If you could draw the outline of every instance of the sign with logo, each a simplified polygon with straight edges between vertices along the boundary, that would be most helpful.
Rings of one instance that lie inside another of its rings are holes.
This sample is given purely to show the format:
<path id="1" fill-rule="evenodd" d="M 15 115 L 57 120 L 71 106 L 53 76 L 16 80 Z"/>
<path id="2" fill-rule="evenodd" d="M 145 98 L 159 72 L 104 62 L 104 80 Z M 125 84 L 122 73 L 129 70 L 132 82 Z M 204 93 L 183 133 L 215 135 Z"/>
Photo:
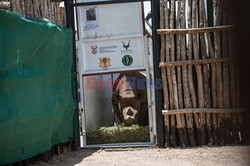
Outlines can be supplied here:
<path id="1" fill-rule="evenodd" d="M 102 39 L 96 40 L 92 40 L 84 41 L 81 45 L 83 52 L 83 73 L 91 74 L 92 73 L 105 72 L 109 71 L 110 72 L 125 70 L 132 70 L 145 69 L 144 58 L 143 56 L 144 54 L 143 36 L 138 35 L 134 37 L 120 38 L 109 38 L 109 41 Z"/>
<path id="2" fill-rule="evenodd" d="M 123 65 L 128 66 L 130 66 L 133 62 L 133 58 L 129 55 L 125 55 L 124 57 L 123 55 L 122 61 Z"/>

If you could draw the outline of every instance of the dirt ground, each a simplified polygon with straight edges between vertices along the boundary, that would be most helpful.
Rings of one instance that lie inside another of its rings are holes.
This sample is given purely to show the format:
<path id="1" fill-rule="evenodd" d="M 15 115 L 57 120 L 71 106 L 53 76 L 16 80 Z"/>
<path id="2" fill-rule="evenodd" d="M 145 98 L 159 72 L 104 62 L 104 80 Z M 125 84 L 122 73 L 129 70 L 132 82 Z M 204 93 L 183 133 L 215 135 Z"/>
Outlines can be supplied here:
<path id="1" fill-rule="evenodd" d="M 117 148 L 95 149 L 80 149 L 76 151 L 69 152 L 65 154 L 57 155 L 53 156 L 49 162 L 49 163 L 38 161 L 34 166 L 97 166 L 101 165 L 104 166 L 125 166 L 129 165 L 134 166 L 196 166 L 212 166 L 216 165 L 223 166 L 249 166 L 250 152 L 250 146 L 226 146 L 222 147 L 208 147 L 186 148 L 162 148 L 162 149 L 155 147 L 131 148 Z"/>

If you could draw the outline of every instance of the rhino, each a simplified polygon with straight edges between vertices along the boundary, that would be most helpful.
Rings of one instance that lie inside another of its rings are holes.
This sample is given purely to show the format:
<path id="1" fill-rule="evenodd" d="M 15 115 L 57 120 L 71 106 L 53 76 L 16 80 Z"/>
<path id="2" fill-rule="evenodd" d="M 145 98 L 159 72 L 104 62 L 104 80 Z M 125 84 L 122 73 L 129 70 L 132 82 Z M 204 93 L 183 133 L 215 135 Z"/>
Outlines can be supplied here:
<path id="1" fill-rule="evenodd" d="M 138 83 L 142 81 L 142 80 L 146 81 L 146 77 L 142 74 L 139 72 L 130 72 L 128 73 L 121 73 L 115 81 L 113 86 L 112 103 L 114 111 L 116 114 L 119 120 L 125 124 L 126 126 L 130 126 L 134 124 L 137 124 L 141 126 L 147 126 L 149 122 L 148 113 L 147 93 L 146 84 L 143 88 L 141 87 L 138 88 Z"/>

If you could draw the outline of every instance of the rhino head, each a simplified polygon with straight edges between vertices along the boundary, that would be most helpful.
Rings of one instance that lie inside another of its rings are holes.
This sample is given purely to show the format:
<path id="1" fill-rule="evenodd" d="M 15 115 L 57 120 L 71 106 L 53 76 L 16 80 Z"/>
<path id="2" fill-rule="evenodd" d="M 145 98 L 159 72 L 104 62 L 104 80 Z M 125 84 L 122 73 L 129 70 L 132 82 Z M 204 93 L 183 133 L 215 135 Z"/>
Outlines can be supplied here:
<path id="1" fill-rule="evenodd" d="M 140 116 L 141 112 L 141 103 L 145 100 L 145 96 L 143 96 L 141 92 L 131 90 L 127 90 L 120 93 L 118 91 L 114 93 L 113 92 L 112 101 L 113 105 L 117 105 L 119 112 L 116 112 L 117 115 L 121 122 L 122 121 L 126 126 L 130 126 L 134 124 L 138 124 L 138 120 Z"/>

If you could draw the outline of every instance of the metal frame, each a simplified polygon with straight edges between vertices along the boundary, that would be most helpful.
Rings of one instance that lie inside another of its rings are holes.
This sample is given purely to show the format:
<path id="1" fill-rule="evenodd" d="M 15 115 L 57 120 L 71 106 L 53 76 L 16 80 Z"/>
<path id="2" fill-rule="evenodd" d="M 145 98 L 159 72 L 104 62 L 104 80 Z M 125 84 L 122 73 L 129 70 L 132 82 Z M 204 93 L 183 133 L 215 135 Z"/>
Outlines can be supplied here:
<path id="1" fill-rule="evenodd" d="M 79 149 L 90 148 L 113 148 L 118 147 L 116 148 L 120 147 L 124 148 L 125 147 L 138 147 L 155 146 L 155 144 L 154 143 L 146 142 L 134 142 L 130 143 L 120 143 L 104 144 L 100 144 L 88 145 L 82 148 L 82 147 Z"/>
<path id="2" fill-rule="evenodd" d="M 151 1 L 149 0 L 110 0 L 106 1 L 107 0 L 103 1 L 89 2 L 75 3 L 71 4 L 74 6 L 87 6 L 102 5 L 112 4 L 125 3 L 138 2 L 147 1 Z"/>
<path id="3" fill-rule="evenodd" d="M 76 91 L 76 100 L 79 102 L 77 79 L 77 62 L 76 45 L 75 30 L 74 13 L 74 9 L 72 5 L 71 5 L 73 2 L 73 0 L 64 0 L 66 12 L 66 15 L 67 27 L 69 27 L 72 29 L 73 35 L 73 56 L 74 72 L 74 76 Z M 72 149 L 76 150 L 80 145 L 80 141 L 79 126 L 79 107 L 77 103 L 77 110 L 75 116 L 74 114 L 74 119 L 75 119 L 77 124 L 76 129 L 77 127 L 78 132 L 74 131 L 74 135 L 72 143 Z"/>
<path id="4" fill-rule="evenodd" d="M 74 76 L 76 88 L 78 87 L 77 84 L 77 60 L 75 34 L 75 25 L 74 8 L 78 6 L 102 5 L 109 4 L 122 3 L 141 2 L 146 1 L 150 1 L 148 0 L 119 0 L 101 1 L 95 2 L 77 3 L 73 3 L 73 0 L 64 0 L 65 4 L 67 19 L 67 27 L 71 27 L 73 32 L 73 48 L 74 70 Z M 160 58 L 160 48 L 159 44 L 160 42 L 159 37 L 157 33 L 157 29 L 159 28 L 159 0 L 151 0 L 152 20 L 153 45 L 154 73 L 154 78 L 157 79 L 157 78 L 161 78 L 160 71 L 158 67 L 160 61 L 159 56 Z M 160 89 L 155 89 L 155 104 L 156 110 L 155 114 L 156 118 L 156 133 L 157 139 L 156 144 L 160 147 L 164 147 L 164 126 L 163 117 L 161 113 L 161 111 L 163 108 L 162 94 L 162 90 Z M 79 130 L 77 136 L 75 136 L 79 138 L 75 139 L 74 148 L 75 149 L 80 146 L 80 139 Z M 77 120 L 77 126 L 79 123 L 79 111 L 77 111 L 77 118 L 75 117 Z M 126 146 L 133 146 L 133 144 L 139 144 L 137 143 L 127 144 L 126 142 Z M 78 94 L 77 92 L 76 94 L 76 98 L 79 99 Z M 123 148 L 125 145 L 120 144 Z M 77 105 L 77 109 L 79 110 L 79 107 Z M 99 147 L 102 145 L 98 146 Z M 113 147 L 116 145 L 112 146 Z M 79 129 L 79 125 L 78 128 Z"/>
<path id="5" fill-rule="evenodd" d="M 160 38 L 158 34 L 157 33 L 157 29 L 159 29 L 159 20 L 160 16 L 159 9 L 159 0 L 152 0 L 151 3 L 152 23 L 152 27 L 153 45 L 153 49 L 154 69 L 154 78 L 157 79 L 161 78 L 160 69 L 158 66 L 160 62 Z M 157 139 L 157 145 L 160 147 L 164 147 L 165 142 L 164 137 L 164 121 L 162 113 L 163 107 L 163 91 L 160 89 L 155 89 L 155 97 L 156 115 L 156 119 Z"/>

